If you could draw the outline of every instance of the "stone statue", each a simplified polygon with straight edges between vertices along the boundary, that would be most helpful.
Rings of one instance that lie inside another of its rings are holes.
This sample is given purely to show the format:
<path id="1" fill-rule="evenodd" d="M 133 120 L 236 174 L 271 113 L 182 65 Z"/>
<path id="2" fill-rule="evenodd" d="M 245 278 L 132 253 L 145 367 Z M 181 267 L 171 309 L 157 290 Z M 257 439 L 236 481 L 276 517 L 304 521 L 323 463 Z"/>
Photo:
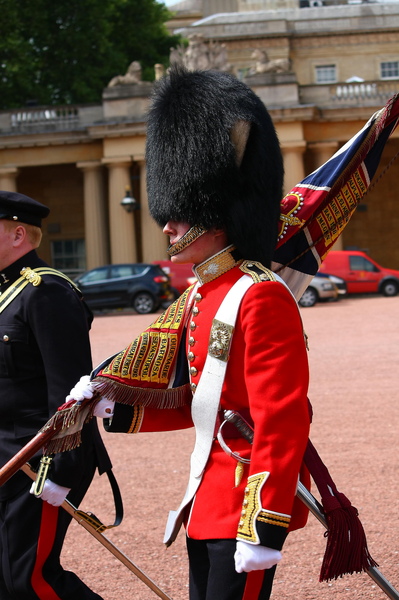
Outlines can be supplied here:
<path id="1" fill-rule="evenodd" d="M 120 85 L 137 84 L 141 84 L 142 71 L 140 63 L 137 61 L 133 61 L 129 66 L 127 71 L 125 75 L 119 75 L 112 78 L 107 87 L 114 87 Z"/>
<path id="2" fill-rule="evenodd" d="M 228 62 L 227 52 L 226 45 L 211 41 L 209 44 L 209 50 L 212 68 L 219 71 L 229 72 L 231 70 L 231 66 Z"/>
<path id="3" fill-rule="evenodd" d="M 185 52 L 185 50 L 184 46 L 178 44 L 177 48 L 170 48 L 170 54 L 169 59 L 170 65 L 175 64 L 183 65 L 183 62 Z"/>
<path id="4" fill-rule="evenodd" d="M 188 36 L 188 47 L 185 49 L 182 45 L 171 49 L 169 60 L 171 65 L 176 63 L 183 65 L 189 70 L 208 70 L 213 69 L 221 71 L 229 71 L 231 67 L 227 61 L 227 52 L 225 44 L 221 44 L 213 41 L 206 42 L 203 34 L 199 34 L 195 33 Z"/>
<path id="5" fill-rule="evenodd" d="M 204 36 L 201 34 L 192 34 L 188 36 L 189 44 L 185 52 L 183 62 L 187 69 L 191 71 L 198 70 L 209 70 L 211 67 L 211 63 L 208 45 L 204 41 Z"/>
<path id="6" fill-rule="evenodd" d="M 273 72 L 278 73 L 288 72 L 290 69 L 290 60 L 285 58 L 269 60 L 266 50 L 255 49 L 250 57 L 255 60 L 255 64 L 250 70 L 249 74 L 254 75 Z"/>
<path id="7" fill-rule="evenodd" d="M 154 65 L 155 76 L 155 80 L 157 81 L 163 77 L 165 73 L 165 69 L 164 65 L 158 63 Z"/>

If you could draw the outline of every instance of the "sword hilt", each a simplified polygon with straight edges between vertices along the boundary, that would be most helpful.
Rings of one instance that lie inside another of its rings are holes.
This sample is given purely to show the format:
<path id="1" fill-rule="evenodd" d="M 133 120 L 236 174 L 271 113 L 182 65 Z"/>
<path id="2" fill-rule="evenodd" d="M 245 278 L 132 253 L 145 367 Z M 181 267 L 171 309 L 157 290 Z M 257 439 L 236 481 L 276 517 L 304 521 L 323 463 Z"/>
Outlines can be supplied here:
<path id="1" fill-rule="evenodd" d="M 233 424 L 247 441 L 252 444 L 253 442 L 254 433 L 253 429 L 242 416 L 238 413 L 234 411 L 230 410 L 224 410 L 224 416 L 225 420 Z"/>
<path id="2" fill-rule="evenodd" d="M 49 470 L 53 459 L 51 456 L 42 456 L 41 461 L 40 459 L 40 464 L 35 481 L 33 494 L 37 497 L 41 495 L 43 491 L 46 479 L 47 479 Z"/>

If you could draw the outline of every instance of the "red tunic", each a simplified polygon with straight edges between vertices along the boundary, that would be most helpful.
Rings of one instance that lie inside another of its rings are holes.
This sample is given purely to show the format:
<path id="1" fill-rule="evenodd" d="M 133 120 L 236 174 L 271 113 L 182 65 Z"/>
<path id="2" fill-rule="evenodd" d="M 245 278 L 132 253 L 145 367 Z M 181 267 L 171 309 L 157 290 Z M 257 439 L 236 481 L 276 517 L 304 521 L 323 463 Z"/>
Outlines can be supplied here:
<path id="1" fill-rule="evenodd" d="M 244 474 L 240 484 L 235 488 L 235 474 L 237 461 L 226 453 L 215 438 L 200 485 L 186 517 L 187 536 L 197 539 L 236 538 L 277 548 L 281 547 L 286 531 L 305 526 L 308 511 L 295 497 L 297 483 L 308 438 L 310 424 L 307 395 L 308 385 L 308 363 L 301 318 L 294 299 L 286 287 L 280 282 L 265 280 L 253 284 L 243 297 L 237 317 L 219 407 L 241 412 L 254 426 L 254 438 L 252 446 L 228 426 L 224 438 L 229 447 L 243 457 L 250 458 L 250 465 L 244 465 Z M 206 358 L 212 321 L 223 299 L 231 287 L 244 273 L 237 265 L 215 278 L 205 276 L 199 285 L 188 323 L 186 342 L 192 388 L 198 384 Z M 189 406 L 172 409 L 163 409 L 117 406 L 113 422 L 106 428 L 111 431 L 152 431 L 177 429 L 192 426 Z M 308 486 L 310 480 L 304 468 L 301 480 Z"/>

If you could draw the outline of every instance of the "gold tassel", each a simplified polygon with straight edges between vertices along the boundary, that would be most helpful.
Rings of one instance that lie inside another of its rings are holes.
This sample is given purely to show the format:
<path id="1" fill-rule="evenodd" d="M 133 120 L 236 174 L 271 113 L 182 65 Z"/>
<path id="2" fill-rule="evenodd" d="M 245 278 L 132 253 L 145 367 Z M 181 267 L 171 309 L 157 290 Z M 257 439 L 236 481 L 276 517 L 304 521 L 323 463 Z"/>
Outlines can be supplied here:
<path id="1" fill-rule="evenodd" d="M 235 470 L 235 487 L 238 487 L 240 484 L 243 476 L 244 470 L 244 466 L 242 462 L 238 461 L 237 462 Z"/>

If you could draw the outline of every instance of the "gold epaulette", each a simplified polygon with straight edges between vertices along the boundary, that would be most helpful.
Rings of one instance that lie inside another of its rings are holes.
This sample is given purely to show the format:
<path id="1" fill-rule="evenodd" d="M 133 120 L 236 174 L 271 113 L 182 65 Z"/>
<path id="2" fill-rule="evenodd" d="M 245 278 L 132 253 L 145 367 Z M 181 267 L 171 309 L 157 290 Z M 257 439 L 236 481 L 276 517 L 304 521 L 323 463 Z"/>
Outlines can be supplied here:
<path id="1" fill-rule="evenodd" d="M 42 280 L 42 275 L 54 275 L 64 279 L 72 286 L 77 290 L 79 289 L 75 283 L 66 275 L 58 270 L 47 267 L 39 267 L 32 269 L 29 267 L 25 267 L 20 271 L 20 275 L 34 286 L 39 286 Z"/>
<path id="2" fill-rule="evenodd" d="M 277 281 L 275 274 L 271 270 L 266 268 L 259 262 L 254 261 L 244 260 L 239 267 L 243 272 L 250 275 L 255 283 L 258 283 L 264 281 Z"/>

